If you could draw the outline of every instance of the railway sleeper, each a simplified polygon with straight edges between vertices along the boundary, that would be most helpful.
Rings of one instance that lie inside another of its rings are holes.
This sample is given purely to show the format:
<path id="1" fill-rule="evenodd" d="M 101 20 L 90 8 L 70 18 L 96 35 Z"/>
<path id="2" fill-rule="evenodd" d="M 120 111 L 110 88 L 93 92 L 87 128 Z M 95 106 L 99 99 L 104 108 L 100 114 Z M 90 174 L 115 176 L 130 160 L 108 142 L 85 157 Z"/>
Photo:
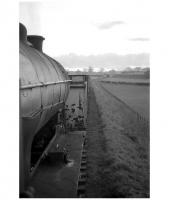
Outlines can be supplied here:
<path id="1" fill-rule="evenodd" d="M 87 156 L 81 158 L 81 162 L 83 162 L 84 164 L 85 160 L 87 164 Z"/>
<path id="2" fill-rule="evenodd" d="M 86 167 L 87 164 L 85 163 L 81 163 L 81 168 Z"/>
<path id="3" fill-rule="evenodd" d="M 87 163 L 87 161 L 86 160 L 82 160 L 81 163 L 81 165 L 86 165 Z"/>
<path id="4" fill-rule="evenodd" d="M 82 150 L 82 154 L 85 155 L 87 154 L 87 151 L 86 150 Z"/>
<path id="5" fill-rule="evenodd" d="M 84 185 L 82 185 L 78 187 L 77 194 L 78 197 L 81 197 L 82 194 L 85 198 L 85 195 L 86 189 Z"/>
<path id="6" fill-rule="evenodd" d="M 84 178 L 79 178 L 79 179 L 78 183 L 83 184 L 81 183 L 85 184 L 86 182 L 86 177 Z"/>
<path id="7" fill-rule="evenodd" d="M 82 160 L 85 160 L 87 157 L 88 156 L 83 154 L 82 156 Z"/>
<path id="8" fill-rule="evenodd" d="M 87 150 L 85 149 L 83 149 L 82 153 L 87 153 Z"/>
<path id="9" fill-rule="evenodd" d="M 80 171 L 84 171 L 88 168 L 86 166 L 81 166 Z"/>
<path id="10" fill-rule="evenodd" d="M 86 197 L 85 194 L 81 194 L 80 193 L 79 198 L 85 198 Z"/>
<path id="11" fill-rule="evenodd" d="M 86 180 L 87 176 L 86 172 L 81 172 L 80 177 L 79 175 L 79 179 L 81 179 L 85 178 Z"/>

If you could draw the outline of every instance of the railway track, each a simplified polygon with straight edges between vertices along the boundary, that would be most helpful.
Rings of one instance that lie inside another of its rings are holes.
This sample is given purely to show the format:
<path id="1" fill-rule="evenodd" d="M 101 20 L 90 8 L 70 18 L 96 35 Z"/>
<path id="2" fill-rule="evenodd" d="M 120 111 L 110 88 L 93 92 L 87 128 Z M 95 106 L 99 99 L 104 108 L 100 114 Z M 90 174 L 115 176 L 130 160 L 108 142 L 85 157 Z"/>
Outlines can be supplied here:
<path id="1" fill-rule="evenodd" d="M 86 189 L 87 173 L 87 152 L 86 148 L 87 144 L 87 139 L 85 138 L 84 140 L 82 153 L 81 154 L 81 161 L 79 173 L 77 187 L 77 197 L 80 198 L 85 198 L 86 196 Z"/>

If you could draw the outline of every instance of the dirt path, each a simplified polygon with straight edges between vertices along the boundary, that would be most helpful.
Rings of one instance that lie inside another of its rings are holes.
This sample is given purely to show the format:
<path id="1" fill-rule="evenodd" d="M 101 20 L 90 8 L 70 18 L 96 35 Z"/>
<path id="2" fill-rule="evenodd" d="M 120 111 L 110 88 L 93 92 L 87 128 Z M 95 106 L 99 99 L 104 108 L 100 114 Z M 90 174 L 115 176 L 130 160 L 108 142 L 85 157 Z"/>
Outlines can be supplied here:
<path id="1" fill-rule="evenodd" d="M 144 198 L 149 196 L 149 131 L 144 125 L 136 119 L 132 112 L 128 109 L 116 99 L 114 99 L 106 94 L 99 86 L 98 82 L 93 80 L 92 85 L 89 91 L 88 104 L 88 128 L 87 132 L 88 142 L 88 170 L 87 193 L 87 197 L 128 197 L 128 198 L 132 197 L 136 198 L 140 197 Z"/>

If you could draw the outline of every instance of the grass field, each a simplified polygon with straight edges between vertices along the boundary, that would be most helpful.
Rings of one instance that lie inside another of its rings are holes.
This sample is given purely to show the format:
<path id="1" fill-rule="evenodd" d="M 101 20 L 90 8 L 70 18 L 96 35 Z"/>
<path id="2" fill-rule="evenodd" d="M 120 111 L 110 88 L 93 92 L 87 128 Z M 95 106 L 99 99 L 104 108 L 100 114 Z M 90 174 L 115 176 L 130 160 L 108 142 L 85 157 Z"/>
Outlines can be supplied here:
<path id="1" fill-rule="evenodd" d="M 150 90 L 149 86 L 130 85 L 126 84 L 116 84 L 106 83 L 102 83 L 107 90 L 119 98 L 136 111 L 148 120 L 149 120 L 149 94 Z"/>
<path id="2" fill-rule="evenodd" d="M 113 76 L 113 77 L 124 78 L 137 79 L 149 79 L 148 76 L 147 76 L 144 74 L 116 74 L 114 75 Z"/>
<path id="3" fill-rule="evenodd" d="M 116 74 L 116 75 L 111 76 L 113 77 L 105 77 L 101 79 L 102 81 L 107 82 L 124 83 L 128 83 L 135 84 L 133 83 L 137 84 L 135 83 L 140 84 L 144 84 L 149 85 L 150 81 L 150 79 L 144 75 L 132 74 L 134 75 L 120 74 Z"/>
<path id="4" fill-rule="evenodd" d="M 117 83 L 119 82 L 122 83 L 120 82 L 125 83 L 134 83 L 132 84 L 136 83 L 145 84 L 149 84 L 149 80 L 145 79 L 140 79 L 126 78 L 119 78 L 116 77 L 112 78 L 105 78 L 101 80 L 104 82 L 108 82 L 112 83 L 110 82 L 114 83 L 113 82 Z"/>

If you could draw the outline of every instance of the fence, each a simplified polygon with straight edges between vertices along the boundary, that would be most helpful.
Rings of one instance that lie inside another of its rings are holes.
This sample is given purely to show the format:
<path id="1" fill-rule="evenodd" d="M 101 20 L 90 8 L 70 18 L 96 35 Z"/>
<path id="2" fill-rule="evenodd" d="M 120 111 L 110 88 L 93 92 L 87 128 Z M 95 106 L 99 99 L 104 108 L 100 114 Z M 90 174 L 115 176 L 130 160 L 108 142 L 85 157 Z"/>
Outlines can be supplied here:
<path id="1" fill-rule="evenodd" d="M 148 120 L 144 117 L 141 115 L 127 104 L 122 100 L 113 94 L 104 87 L 103 84 L 100 83 L 101 88 L 105 91 L 111 96 L 120 102 L 127 107 L 130 111 L 136 115 L 136 119 L 141 122 L 145 125 L 146 129 L 149 129 L 149 120 Z"/>

